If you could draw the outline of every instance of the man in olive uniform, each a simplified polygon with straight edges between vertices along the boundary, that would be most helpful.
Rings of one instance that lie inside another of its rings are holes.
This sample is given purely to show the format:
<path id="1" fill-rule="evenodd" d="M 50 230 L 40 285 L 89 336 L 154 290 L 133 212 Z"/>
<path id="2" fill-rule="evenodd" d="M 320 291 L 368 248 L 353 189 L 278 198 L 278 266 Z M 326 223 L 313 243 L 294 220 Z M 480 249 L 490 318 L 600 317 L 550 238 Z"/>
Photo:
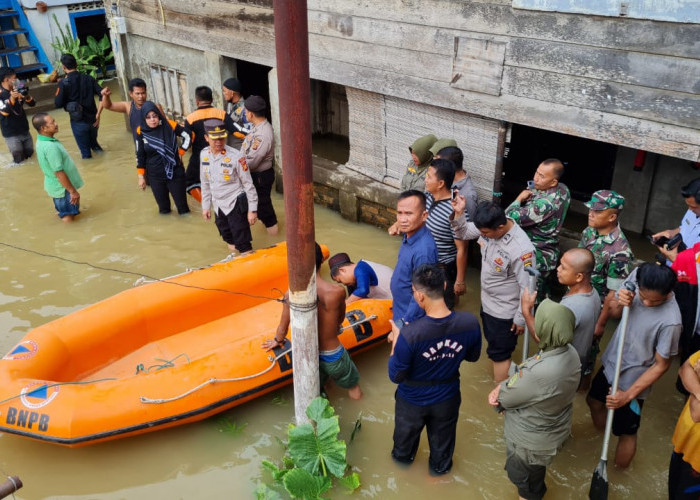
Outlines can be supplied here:
<path id="1" fill-rule="evenodd" d="M 425 178 L 428 168 L 433 157 L 430 149 L 437 141 L 437 136 L 430 134 L 417 139 L 409 148 L 412 160 L 409 163 L 406 171 L 401 180 L 401 192 L 412 190 L 425 191 Z"/>
<path id="2" fill-rule="evenodd" d="M 240 151 L 245 157 L 249 167 L 258 198 L 258 217 L 264 224 L 269 234 L 274 235 L 278 234 L 278 222 L 271 198 L 271 191 L 275 180 L 274 163 L 274 136 L 272 126 L 265 117 L 266 104 L 264 98 L 253 95 L 246 100 L 246 118 L 253 126 L 243 141 Z"/>
<path id="3" fill-rule="evenodd" d="M 544 287 L 548 274 L 555 269 L 560 255 L 558 237 L 561 228 L 570 203 L 570 192 L 566 185 L 559 181 L 564 172 L 564 165 L 557 159 L 548 159 L 539 164 L 534 176 L 534 188 L 523 190 L 506 210 L 506 216 L 514 220 L 519 226 L 523 228 L 535 247 L 537 267 L 541 274 L 538 280 L 538 294 L 541 299 L 545 293 Z"/>
<path id="4" fill-rule="evenodd" d="M 588 358 L 588 363 L 582 367 L 583 378 L 582 383 L 583 389 L 588 386 L 596 355 L 599 351 L 598 343 L 604 332 L 605 326 L 611 314 L 610 307 L 616 292 L 632 270 L 634 257 L 627 239 L 619 225 L 619 215 L 624 206 L 625 198 L 618 193 L 610 190 L 600 190 L 593 193 L 591 200 L 584 204 L 589 208 L 588 221 L 588 227 L 582 232 L 582 236 L 578 246 L 590 250 L 595 258 L 595 264 L 591 278 L 591 283 L 600 295 L 603 307 L 595 328 L 593 349 Z"/>

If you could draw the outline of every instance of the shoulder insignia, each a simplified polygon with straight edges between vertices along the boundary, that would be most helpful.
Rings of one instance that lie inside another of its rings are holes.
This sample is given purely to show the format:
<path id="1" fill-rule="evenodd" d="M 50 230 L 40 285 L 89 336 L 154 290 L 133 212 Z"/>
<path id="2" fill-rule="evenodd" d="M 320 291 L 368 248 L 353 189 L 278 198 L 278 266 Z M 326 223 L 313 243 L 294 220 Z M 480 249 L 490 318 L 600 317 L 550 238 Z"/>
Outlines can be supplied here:
<path id="1" fill-rule="evenodd" d="M 252 142 L 252 146 L 251 146 L 253 150 L 257 150 L 260 146 L 262 142 L 262 138 L 258 137 L 254 137 L 253 141 Z"/>
<path id="2" fill-rule="evenodd" d="M 506 387 L 510 387 L 514 386 L 520 376 L 520 375 L 519 371 L 516 371 L 508 380 L 506 385 L 508 386 Z"/>
<path id="3" fill-rule="evenodd" d="M 247 171 L 248 170 L 248 166 L 246 160 L 244 156 L 241 156 L 238 160 L 238 161 L 240 164 L 243 171 Z"/>

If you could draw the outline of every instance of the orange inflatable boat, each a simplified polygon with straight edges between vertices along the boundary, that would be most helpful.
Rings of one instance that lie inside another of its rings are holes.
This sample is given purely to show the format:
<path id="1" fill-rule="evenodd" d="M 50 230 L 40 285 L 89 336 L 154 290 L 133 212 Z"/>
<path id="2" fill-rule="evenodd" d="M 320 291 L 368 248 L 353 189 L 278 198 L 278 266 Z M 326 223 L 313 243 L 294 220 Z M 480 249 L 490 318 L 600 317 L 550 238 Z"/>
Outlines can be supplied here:
<path id="1" fill-rule="evenodd" d="M 268 353 L 261 348 L 262 341 L 273 337 L 282 309 L 281 297 L 287 286 L 286 244 L 280 244 L 230 261 L 131 289 L 30 331 L 0 362 L 0 432 L 70 446 L 79 446 L 139 434 L 203 419 L 288 384 L 292 381 L 291 342 Z M 352 354 L 383 342 L 390 331 L 391 300 L 360 300 L 349 305 L 340 340 Z"/>

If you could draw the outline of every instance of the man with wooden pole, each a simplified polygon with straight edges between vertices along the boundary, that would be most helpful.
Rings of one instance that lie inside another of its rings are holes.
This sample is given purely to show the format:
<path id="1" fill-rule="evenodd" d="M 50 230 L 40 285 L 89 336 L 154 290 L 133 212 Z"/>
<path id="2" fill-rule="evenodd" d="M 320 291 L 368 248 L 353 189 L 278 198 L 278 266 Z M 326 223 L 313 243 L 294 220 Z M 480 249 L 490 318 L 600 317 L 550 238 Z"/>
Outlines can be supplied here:
<path id="1" fill-rule="evenodd" d="M 310 92 L 307 7 L 306 0 L 274 0 L 274 19 L 277 69 L 279 77 L 278 83 L 281 147 L 285 166 L 283 180 L 286 221 L 289 285 L 289 300 L 293 346 L 294 392 L 296 423 L 300 424 L 308 421 L 305 411 L 309 403 L 320 393 L 317 324 L 317 297 L 315 275 L 315 242 L 310 127 Z"/>

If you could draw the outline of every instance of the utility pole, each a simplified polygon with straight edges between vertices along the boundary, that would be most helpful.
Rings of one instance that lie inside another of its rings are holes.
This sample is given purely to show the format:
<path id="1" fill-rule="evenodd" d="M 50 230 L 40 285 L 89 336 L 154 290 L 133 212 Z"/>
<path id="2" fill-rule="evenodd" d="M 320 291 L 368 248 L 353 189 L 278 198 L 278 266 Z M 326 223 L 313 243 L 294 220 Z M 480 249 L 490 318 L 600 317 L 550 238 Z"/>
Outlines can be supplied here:
<path id="1" fill-rule="evenodd" d="M 308 421 L 305 411 L 310 402 L 320 394 L 317 323 L 317 298 L 315 274 L 315 243 L 312 169 L 309 60 L 307 6 L 306 0 L 274 0 L 274 19 L 279 101 L 280 133 L 283 164 L 283 176 L 289 284 L 289 297 L 294 383 L 295 416 L 297 425 Z"/>

